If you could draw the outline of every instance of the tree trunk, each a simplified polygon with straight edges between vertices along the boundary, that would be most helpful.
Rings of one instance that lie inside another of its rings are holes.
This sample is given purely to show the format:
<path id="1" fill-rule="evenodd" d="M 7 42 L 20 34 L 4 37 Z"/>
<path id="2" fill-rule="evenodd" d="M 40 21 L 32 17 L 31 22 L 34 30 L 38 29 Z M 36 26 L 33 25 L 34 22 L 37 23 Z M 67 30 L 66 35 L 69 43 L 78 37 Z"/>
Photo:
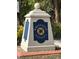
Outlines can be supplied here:
<path id="1" fill-rule="evenodd" d="M 58 5 L 57 0 L 54 0 L 55 10 L 55 23 L 58 23 L 59 19 L 58 7 Z"/>

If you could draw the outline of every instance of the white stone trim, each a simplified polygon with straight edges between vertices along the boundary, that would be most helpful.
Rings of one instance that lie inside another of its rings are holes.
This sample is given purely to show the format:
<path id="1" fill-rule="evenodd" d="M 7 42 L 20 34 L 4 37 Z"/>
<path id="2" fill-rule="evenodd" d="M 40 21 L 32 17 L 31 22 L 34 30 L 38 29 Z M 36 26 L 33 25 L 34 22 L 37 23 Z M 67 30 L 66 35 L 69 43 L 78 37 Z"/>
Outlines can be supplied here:
<path id="1" fill-rule="evenodd" d="M 40 47 L 51 47 L 56 45 L 44 45 L 42 46 L 30 46 L 27 48 L 31 48 Z"/>

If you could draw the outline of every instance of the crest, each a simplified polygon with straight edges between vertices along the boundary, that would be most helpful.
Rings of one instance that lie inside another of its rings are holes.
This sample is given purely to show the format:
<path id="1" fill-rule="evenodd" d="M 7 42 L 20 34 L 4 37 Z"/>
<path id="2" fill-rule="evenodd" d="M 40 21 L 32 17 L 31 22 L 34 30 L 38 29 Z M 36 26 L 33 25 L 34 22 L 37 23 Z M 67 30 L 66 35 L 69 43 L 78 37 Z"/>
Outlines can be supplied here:
<path id="1" fill-rule="evenodd" d="M 48 40 L 48 22 L 45 22 L 41 19 L 37 20 L 39 21 L 33 23 L 34 28 L 33 26 L 34 31 L 33 29 L 34 33 L 34 40 L 40 42 L 38 43 L 42 43 L 46 40 Z"/>

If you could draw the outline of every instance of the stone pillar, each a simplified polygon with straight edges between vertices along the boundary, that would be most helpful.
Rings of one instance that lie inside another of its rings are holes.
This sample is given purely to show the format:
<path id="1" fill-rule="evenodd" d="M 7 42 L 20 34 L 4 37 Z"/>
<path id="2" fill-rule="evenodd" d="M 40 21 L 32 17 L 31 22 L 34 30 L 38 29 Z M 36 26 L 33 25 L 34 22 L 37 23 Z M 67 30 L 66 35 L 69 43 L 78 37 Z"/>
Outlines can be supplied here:
<path id="1" fill-rule="evenodd" d="M 37 3 L 34 5 L 35 9 L 31 11 L 26 15 L 25 14 L 25 18 L 24 29 L 22 38 L 21 47 L 23 49 L 27 52 L 38 51 L 45 51 L 54 50 L 55 49 L 53 36 L 52 29 L 50 21 L 50 15 L 44 11 L 43 12 L 40 8 L 40 5 L 41 4 Z"/>

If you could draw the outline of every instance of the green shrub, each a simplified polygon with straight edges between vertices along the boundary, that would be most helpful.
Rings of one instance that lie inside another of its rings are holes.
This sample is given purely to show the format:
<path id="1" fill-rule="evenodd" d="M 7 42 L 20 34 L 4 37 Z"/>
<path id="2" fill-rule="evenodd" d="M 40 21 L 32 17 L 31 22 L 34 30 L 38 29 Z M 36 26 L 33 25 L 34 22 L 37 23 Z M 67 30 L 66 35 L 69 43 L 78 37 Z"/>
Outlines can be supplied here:
<path id="1" fill-rule="evenodd" d="M 53 30 L 54 38 L 57 39 L 61 39 L 61 24 L 59 23 L 54 23 L 53 26 Z"/>
<path id="2" fill-rule="evenodd" d="M 22 37 L 23 30 L 23 26 L 21 25 L 19 25 L 17 31 L 17 45 L 20 45 Z"/>

